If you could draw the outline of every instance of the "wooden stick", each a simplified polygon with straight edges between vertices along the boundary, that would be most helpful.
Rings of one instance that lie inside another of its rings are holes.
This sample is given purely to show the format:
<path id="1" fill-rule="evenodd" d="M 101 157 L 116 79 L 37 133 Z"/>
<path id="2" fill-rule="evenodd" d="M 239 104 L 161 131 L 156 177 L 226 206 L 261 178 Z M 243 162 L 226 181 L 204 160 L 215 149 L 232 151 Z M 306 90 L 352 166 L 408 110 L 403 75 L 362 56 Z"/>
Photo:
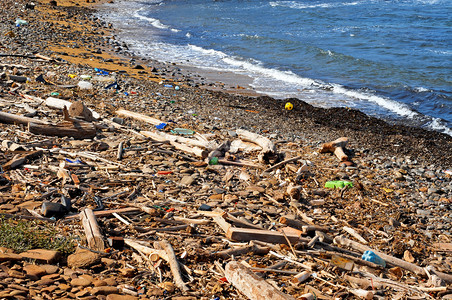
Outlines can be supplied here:
<path id="1" fill-rule="evenodd" d="M 208 155 L 208 151 L 206 150 L 204 150 L 198 147 L 190 147 L 183 144 L 177 142 L 171 141 L 170 144 L 174 146 L 176 149 L 181 150 L 185 152 L 190 153 L 202 158 L 206 158 Z"/>
<path id="2" fill-rule="evenodd" d="M 287 295 L 278 290 L 266 281 L 260 277 L 255 274 L 248 268 L 236 261 L 230 261 L 226 266 L 225 271 L 225 275 L 228 281 L 236 288 L 247 297 L 252 300 L 265 300 L 269 299 L 276 300 L 296 300 L 291 296 Z"/>
<path id="3" fill-rule="evenodd" d="M 301 156 L 295 156 L 297 157 L 290 158 L 276 164 L 270 167 L 263 171 L 265 172 L 269 172 L 286 164 L 300 159 L 303 157 Z"/>
<path id="4" fill-rule="evenodd" d="M 214 255 L 221 258 L 226 259 L 230 258 L 232 256 L 238 256 L 243 254 L 252 253 L 256 255 L 265 255 L 271 250 L 267 247 L 262 247 L 253 243 L 247 246 L 232 248 L 214 253 L 212 254 Z"/>
<path id="5" fill-rule="evenodd" d="M 130 247 L 138 251 L 143 253 L 148 256 L 150 260 L 154 262 L 158 260 L 158 257 L 163 259 L 168 262 L 169 260 L 167 253 L 163 250 L 156 249 L 142 245 L 137 241 L 130 239 L 124 239 L 124 243 Z"/>
<path id="6" fill-rule="evenodd" d="M 154 125 L 158 125 L 164 122 L 155 118 L 138 113 L 130 111 L 124 109 L 120 109 L 116 111 L 116 114 L 121 116 L 133 118 L 133 119 L 141 121 Z"/>
<path id="7" fill-rule="evenodd" d="M 218 163 L 220 164 L 236 166 L 245 167 L 256 168 L 261 169 L 265 167 L 261 165 L 260 165 L 245 161 L 231 161 L 224 159 L 218 159 Z"/>
<path id="8" fill-rule="evenodd" d="M 29 123 L 42 124 L 50 124 L 50 123 L 37 119 L 22 116 L 8 113 L 4 112 L 0 112 L 0 121 L 1 123 L 14 124 L 21 124 L 28 125 Z"/>
<path id="9" fill-rule="evenodd" d="M 179 266 L 179 264 L 175 255 L 173 248 L 169 242 L 165 240 L 164 240 L 157 242 L 160 246 L 166 253 L 168 257 L 168 262 L 169 264 L 174 278 L 175 284 L 180 290 L 184 291 L 188 291 L 189 289 L 184 282 L 182 278 L 181 272 Z"/>
<path id="10" fill-rule="evenodd" d="M 87 207 L 81 214 L 81 219 L 82 223 L 88 243 L 88 246 L 92 249 L 98 251 L 103 251 L 105 248 L 103 239 L 95 216 L 92 210 Z"/>
<path id="11" fill-rule="evenodd" d="M 345 231 L 362 243 L 364 244 L 368 244 L 368 243 L 360 234 L 356 232 L 356 230 L 350 227 L 344 226 L 343 229 Z"/>
<path id="12" fill-rule="evenodd" d="M 139 208 L 131 207 L 126 207 L 128 208 L 123 208 L 110 210 L 96 211 L 93 212 L 95 216 L 106 216 L 110 215 L 114 213 L 126 213 L 139 212 L 140 210 Z M 82 213 L 74 215 L 66 216 L 65 219 L 69 219 L 80 218 Z M 53 191 L 54 192 L 57 190 Z"/>
<path id="13" fill-rule="evenodd" d="M 372 249 L 369 247 L 348 239 L 342 236 L 338 236 L 334 238 L 334 243 L 339 245 L 346 246 L 359 251 L 363 252 L 368 250 L 372 251 L 383 259 L 387 262 L 422 276 L 427 276 L 425 270 L 421 267 L 416 265 L 397 258 L 386 254 L 376 250 Z"/>

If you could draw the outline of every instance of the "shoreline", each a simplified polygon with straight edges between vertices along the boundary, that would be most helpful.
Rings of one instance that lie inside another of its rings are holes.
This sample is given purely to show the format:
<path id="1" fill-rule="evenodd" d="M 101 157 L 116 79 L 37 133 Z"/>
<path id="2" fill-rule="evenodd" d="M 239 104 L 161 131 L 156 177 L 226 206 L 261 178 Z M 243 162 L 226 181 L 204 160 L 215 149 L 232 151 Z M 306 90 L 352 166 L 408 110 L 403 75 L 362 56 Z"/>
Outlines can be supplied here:
<path id="1" fill-rule="evenodd" d="M 331 108 L 325 109 L 312 106 L 300 100 L 291 99 L 281 100 L 259 95 L 245 88 L 237 87 L 232 90 L 224 90 L 222 84 L 205 82 L 200 86 L 196 86 L 200 75 L 188 72 L 188 75 L 175 64 L 169 64 L 137 57 L 127 50 L 128 46 L 114 39 L 114 28 L 93 15 L 99 5 L 106 2 L 105 0 L 94 2 L 78 0 L 66 0 L 58 1 L 56 6 L 49 5 L 50 0 L 40 0 L 36 9 L 47 18 L 44 27 L 51 23 L 54 30 L 61 30 L 60 37 L 48 37 L 43 45 L 39 45 L 39 50 L 52 57 L 66 60 L 76 65 L 109 70 L 123 76 L 156 83 L 166 82 L 183 87 L 178 93 L 186 92 L 192 94 L 207 92 L 211 94 L 211 102 L 202 104 L 200 111 L 206 110 L 206 118 L 220 106 L 227 105 L 226 101 L 243 110 L 258 111 L 262 121 L 254 120 L 266 128 L 255 128 L 261 131 L 279 132 L 283 135 L 299 136 L 303 138 L 308 136 L 322 142 L 340 136 L 348 136 L 358 145 L 366 145 L 376 153 L 387 155 L 405 155 L 412 156 L 426 163 L 437 163 L 446 169 L 452 167 L 452 137 L 445 134 L 420 128 L 400 125 L 392 125 L 380 119 L 368 116 L 354 109 L 342 108 Z M 292 111 L 283 110 L 286 101 L 299 102 Z M 61 19 L 82 17 L 74 27 Z M 244 126 L 248 121 L 243 121 L 236 126 Z M 168 74 L 177 74 L 169 77 Z"/>

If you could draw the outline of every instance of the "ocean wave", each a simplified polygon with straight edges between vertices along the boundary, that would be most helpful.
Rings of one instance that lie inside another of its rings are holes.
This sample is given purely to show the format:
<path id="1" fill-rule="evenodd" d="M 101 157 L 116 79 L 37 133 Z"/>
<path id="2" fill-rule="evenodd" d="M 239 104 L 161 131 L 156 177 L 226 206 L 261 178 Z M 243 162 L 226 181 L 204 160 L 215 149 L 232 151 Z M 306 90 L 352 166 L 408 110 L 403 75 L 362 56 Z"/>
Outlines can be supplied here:
<path id="1" fill-rule="evenodd" d="M 140 11 L 145 10 L 142 8 L 135 12 L 134 17 L 148 22 L 154 27 L 160 29 L 170 30 L 174 32 L 179 32 L 180 30 L 172 28 L 169 26 L 162 23 L 161 22 L 160 20 L 153 18 L 140 15 Z"/>
<path id="2" fill-rule="evenodd" d="M 446 125 L 444 121 L 438 118 L 432 118 L 432 121 L 428 123 L 423 127 L 427 127 L 425 128 L 430 129 L 444 133 L 450 136 L 452 136 L 452 129 Z"/>
<path id="3" fill-rule="evenodd" d="M 307 4 L 294 1 L 273 1 L 268 3 L 273 7 L 285 7 L 295 9 L 319 8 L 332 8 L 344 6 L 352 6 L 360 4 L 360 2 L 353 2 L 331 3 L 327 3 Z"/>

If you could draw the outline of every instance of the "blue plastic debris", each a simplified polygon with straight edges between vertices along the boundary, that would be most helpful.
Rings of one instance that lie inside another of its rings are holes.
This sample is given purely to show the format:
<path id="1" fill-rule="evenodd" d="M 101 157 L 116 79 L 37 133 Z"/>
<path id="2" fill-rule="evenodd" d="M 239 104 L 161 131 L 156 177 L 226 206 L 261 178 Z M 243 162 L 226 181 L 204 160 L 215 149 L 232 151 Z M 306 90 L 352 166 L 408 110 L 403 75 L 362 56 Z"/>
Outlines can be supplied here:
<path id="1" fill-rule="evenodd" d="M 161 123 L 157 125 L 155 125 L 156 129 L 162 130 L 163 129 L 168 125 L 165 123 Z"/>

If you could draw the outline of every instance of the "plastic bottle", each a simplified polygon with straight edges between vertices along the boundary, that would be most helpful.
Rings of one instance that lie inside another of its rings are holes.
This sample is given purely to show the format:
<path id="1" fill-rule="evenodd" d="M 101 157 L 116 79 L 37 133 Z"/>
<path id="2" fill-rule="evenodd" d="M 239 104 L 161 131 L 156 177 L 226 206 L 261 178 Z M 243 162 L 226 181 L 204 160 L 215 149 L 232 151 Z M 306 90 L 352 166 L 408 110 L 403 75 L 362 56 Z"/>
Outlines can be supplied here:
<path id="1" fill-rule="evenodd" d="M 93 85 L 89 82 L 85 81 L 81 81 L 78 83 L 78 87 L 81 89 L 92 89 L 93 87 Z"/>
<path id="2" fill-rule="evenodd" d="M 384 267 L 386 267 L 386 262 L 380 257 L 372 251 L 370 250 L 368 250 L 363 253 L 362 258 L 363 260 L 375 263 Z"/>

